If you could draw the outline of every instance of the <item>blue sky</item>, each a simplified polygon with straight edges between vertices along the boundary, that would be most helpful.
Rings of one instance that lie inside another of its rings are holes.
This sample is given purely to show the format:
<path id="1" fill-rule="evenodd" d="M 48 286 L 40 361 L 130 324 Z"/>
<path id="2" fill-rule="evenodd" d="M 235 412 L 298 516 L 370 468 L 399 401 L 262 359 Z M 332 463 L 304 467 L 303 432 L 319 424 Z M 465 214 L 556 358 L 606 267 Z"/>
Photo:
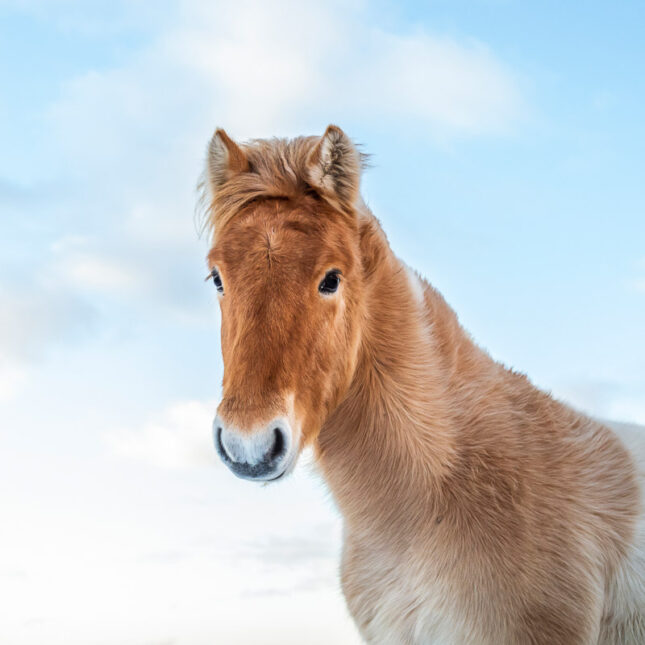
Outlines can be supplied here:
<path id="1" fill-rule="evenodd" d="M 250 643 L 288 623 L 275 642 L 300 642 L 304 626 L 315 624 L 320 642 L 355 642 L 335 581 L 339 521 L 319 479 L 305 467 L 282 486 L 260 488 L 235 480 L 218 465 L 210 445 L 210 424 L 221 380 L 216 301 L 211 286 L 203 282 L 207 241 L 198 239 L 193 220 L 195 189 L 208 137 L 217 124 L 237 138 L 320 133 L 334 121 L 374 156 L 362 189 L 399 255 L 441 289 L 473 336 L 493 355 L 591 414 L 645 424 L 645 161 L 644 6 L 639 2 L 574 4 L 501 1 L 411 3 L 257 2 L 107 2 L 0 0 L 0 414 L 0 499 L 8 528 L 0 539 L 0 598 L 13 608 L 0 622 L 13 643 L 195 643 L 230 637 L 251 606 L 259 618 L 236 642 Z M 122 628 L 98 637 L 92 626 L 108 622 L 116 615 Z M 322 621 L 313 606 L 324 606 L 334 619 Z M 301 623 L 288 612 L 295 602 Z"/>

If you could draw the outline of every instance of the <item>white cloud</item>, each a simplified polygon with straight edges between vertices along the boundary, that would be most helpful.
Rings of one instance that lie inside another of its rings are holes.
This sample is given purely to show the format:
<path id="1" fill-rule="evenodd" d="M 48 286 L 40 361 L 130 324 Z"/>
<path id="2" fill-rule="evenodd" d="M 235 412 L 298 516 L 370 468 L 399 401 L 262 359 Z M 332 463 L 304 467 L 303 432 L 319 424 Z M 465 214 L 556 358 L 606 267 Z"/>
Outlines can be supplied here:
<path id="1" fill-rule="evenodd" d="M 169 143 L 183 144 L 187 136 L 199 139 L 192 153 L 204 150 L 204 138 L 217 123 L 229 128 L 239 137 L 298 133 L 302 129 L 320 128 L 329 121 L 401 119 L 395 129 L 415 128 L 425 132 L 480 134 L 505 129 L 522 115 L 523 106 L 518 85 L 511 71 L 482 43 L 458 40 L 421 31 L 405 34 L 378 30 L 364 3 L 278 2 L 205 3 L 188 0 L 178 5 L 176 19 L 146 48 L 120 68 L 87 74 L 70 81 L 52 111 L 53 122 L 78 161 L 88 157 L 108 161 L 116 154 L 126 161 L 131 154 L 136 160 L 141 146 L 160 151 L 159 160 L 150 159 L 153 168 L 174 165 L 163 153 Z M 139 167 L 138 179 L 146 174 L 145 168 Z"/>
<path id="2" fill-rule="evenodd" d="M 350 4 L 305 2 L 295 5 L 289 2 L 266 3 L 238 2 L 203 11 L 203 4 L 187 3 L 189 19 L 168 37 L 165 46 L 169 55 L 200 75 L 205 97 L 213 96 L 213 116 L 242 136 L 293 134 L 297 128 L 314 128 L 331 120 L 400 120 L 395 129 L 419 128 L 420 137 L 430 132 L 479 134 L 504 130 L 522 115 L 523 107 L 518 85 L 512 73 L 486 46 L 475 41 L 462 42 L 421 31 L 405 34 L 376 29 L 365 4 Z"/>
<path id="3" fill-rule="evenodd" d="M 125 458 L 144 462 L 163 469 L 181 469 L 217 465 L 218 461 L 212 442 L 211 427 L 216 405 L 195 401 L 174 403 L 157 418 L 147 423 L 140 429 L 122 429 L 111 432 L 106 437 L 108 443 L 114 453 Z"/>
<path id="4" fill-rule="evenodd" d="M 139 276 L 121 264 L 109 258 L 95 256 L 87 254 L 76 254 L 65 259 L 61 267 L 69 282 L 77 287 L 100 291 L 117 292 L 132 291 L 139 286 Z"/>
<path id="5" fill-rule="evenodd" d="M 0 298 L 2 305 L 0 312 L 0 354 L 6 359 L 20 362 L 38 359 L 49 345 L 77 338 L 87 332 L 92 328 L 96 315 L 92 307 L 85 301 L 69 291 L 45 280 L 36 280 L 16 285 L 0 284 Z"/>
<path id="6" fill-rule="evenodd" d="M 28 370 L 24 365 L 10 361 L 2 360 L 0 363 L 0 403 L 8 401 L 14 398 L 27 380 Z"/>
<path id="7" fill-rule="evenodd" d="M 522 109 L 519 91 L 511 74 L 489 49 L 477 41 L 461 43 L 453 39 L 436 37 L 421 32 L 406 36 L 384 33 L 376 33 L 373 56 L 365 62 L 364 77 L 369 80 L 367 97 L 379 114 L 404 119 L 411 116 L 417 124 L 425 125 L 434 131 L 446 129 L 454 133 L 477 134 L 504 131 L 520 116 Z M 369 109 L 367 100 L 363 108 Z"/>
<path id="8" fill-rule="evenodd" d="M 136 219 L 140 209 L 134 209 L 134 214 L 115 237 L 71 235 L 64 236 L 51 244 L 51 251 L 41 270 L 47 277 L 47 284 L 57 284 L 60 289 L 72 293 L 95 306 L 102 315 L 102 323 L 118 324 L 118 313 L 124 307 L 137 319 L 155 314 L 200 326 L 212 324 L 213 300 L 211 292 L 204 283 L 205 269 L 203 259 L 204 252 L 197 237 L 193 237 L 193 246 L 186 249 L 172 230 L 153 230 L 148 234 L 141 219 Z M 184 227 L 190 230 L 190 225 L 184 222 Z"/>
<path id="9" fill-rule="evenodd" d="M 0 362 L 0 401 L 8 401 L 16 397 L 30 378 L 34 364 L 43 359 L 51 348 L 76 342 L 85 337 L 95 328 L 98 314 L 90 303 L 67 288 L 43 277 L 36 275 L 15 280 L 14 284 L 0 282 Z"/>

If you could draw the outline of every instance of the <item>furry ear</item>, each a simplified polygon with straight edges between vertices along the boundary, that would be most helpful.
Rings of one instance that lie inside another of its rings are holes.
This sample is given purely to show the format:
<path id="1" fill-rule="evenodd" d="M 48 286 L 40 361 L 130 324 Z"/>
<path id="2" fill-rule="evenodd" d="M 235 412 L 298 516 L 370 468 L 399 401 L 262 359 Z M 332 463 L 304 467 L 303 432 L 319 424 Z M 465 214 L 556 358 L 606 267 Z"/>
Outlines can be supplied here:
<path id="1" fill-rule="evenodd" d="M 307 161 L 309 180 L 312 186 L 320 192 L 330 203 L 344 211 L 351 211 L 359 192 L 362 161 L 361 155 L 347 135 L 338 127 L 334 125 L 329 125 L 324 134 L 311 152 Z"/>
<path id="2" fill-rule="evenodd" d="M 215 194 L 220 187 L 229 179 L 236 174 L 249 171 L 249 163 L 246 156 L 241 148 L 228 136 L 224 130 L 218 128 L 215 132 L 208 146 L 207 173 L 208 179 L 212 193 Z"/>

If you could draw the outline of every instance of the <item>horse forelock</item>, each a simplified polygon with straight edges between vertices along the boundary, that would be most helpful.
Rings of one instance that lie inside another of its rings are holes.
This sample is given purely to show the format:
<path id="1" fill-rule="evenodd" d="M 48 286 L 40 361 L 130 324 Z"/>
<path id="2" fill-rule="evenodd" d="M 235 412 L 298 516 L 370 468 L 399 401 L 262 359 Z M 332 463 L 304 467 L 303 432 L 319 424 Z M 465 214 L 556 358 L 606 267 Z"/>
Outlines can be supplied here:
<path id="1" fill-rule="evenodd" d="M 201 233 L 208 232 L 214 240 L 232 218 L 249 204 L 262 199 L 279 198 L 296 200 L 306 195 L 320 195 L 319 189 L 311 182 L 311 155 L 321 138 L 314 136 L 302 136 L 291 139 L 284 138 L 254 139 L 239 146 L 248 160 L 248 171 L 235 174 L 214 190 L 205 171 L 200 179 L 198 189 L 200 195 L 197 206 L 198 226 Z M 360 166 L 363 170 L 369 166 L 369 154 L 357 151 Z M 359 196 L 359 201 L 354 205 L 359 215 L 365 209 Z"/>
<path id="2" fill-rule="evenodd" d="M 200 192 L 200 228 L 202 232 L 206 231 L 216 239 L 218 234 L 234 216 L 251 203 L 259 200 L 272 198 L 295 199 L 313 191 L 307 179 L 307 159 L 317 142 L 318 137 L 299 137 L 294 139 L 256 139 L 240 145 L 249 162 L 249 171 L 233 176 L 214 192 L 205 176 L 201 178 L 198 188 Z"/>

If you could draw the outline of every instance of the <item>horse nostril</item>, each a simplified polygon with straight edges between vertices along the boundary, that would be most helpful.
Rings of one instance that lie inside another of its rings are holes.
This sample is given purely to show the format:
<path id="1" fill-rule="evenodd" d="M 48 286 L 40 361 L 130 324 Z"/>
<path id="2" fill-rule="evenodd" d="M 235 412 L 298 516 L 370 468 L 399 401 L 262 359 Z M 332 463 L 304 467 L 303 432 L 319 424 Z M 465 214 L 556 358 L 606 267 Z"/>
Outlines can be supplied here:
<path id="1" fill-rule="evenodd" d="M 222 436 L 223 428 L 220 426 L 218 426 L 215 431 L 215 436 L 216 446 L 220 455 L 224 458 L 231 459 L 222 441 Z"/>
<path id="2" fill-rule="evenodd" d="M 285 440 L 283 432 L 278 426 L 274 430 L 274 444 L 271 451 L 269 456 L 269 460 L 272 461 L 282 456 L 285 450 Z"/>

